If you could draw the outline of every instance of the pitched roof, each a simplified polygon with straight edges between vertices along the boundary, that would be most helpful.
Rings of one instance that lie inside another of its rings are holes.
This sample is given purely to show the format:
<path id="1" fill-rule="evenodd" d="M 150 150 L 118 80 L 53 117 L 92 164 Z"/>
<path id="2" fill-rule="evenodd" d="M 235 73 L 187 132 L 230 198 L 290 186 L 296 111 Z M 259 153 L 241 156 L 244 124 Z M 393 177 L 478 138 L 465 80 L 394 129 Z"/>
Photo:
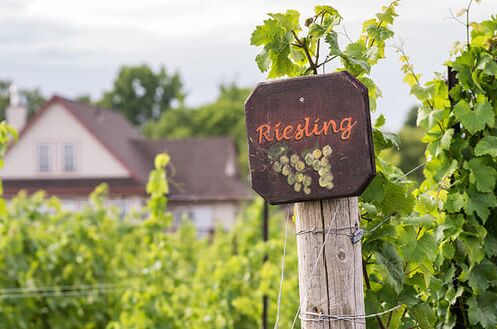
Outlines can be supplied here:
<path id="1" fill-rule="evenodd" d="M 153 168 L 154 158 L 158 153 L 165 152 L 171 156 L 171 164 L 169 172 L 171 191 L 169 196 L 171 200 L 192 201 L 231 200 L 240 200 L 249 199 L 251 195 L 246 183 L 241 179 L 234 163 L 235 171 L 227 175 L 226 168 L 232 162 L 236 162 L 236 153 L 233 141 L 229 138 L 212 138 L 172 140 L 148 140 L 118 112 L 84 104 L 57 96 L 54 96 L 39 110 L 20 133 L 20 139 L 27 132 L 51 105 L 56 103 L 61 105 L 95 137 L 130 173 L 130 179 L 104 179 L 100 180 L 90 179 L 48 179 L 4 180 L 4 187 L 6 194 L 12 194 L 21 189 L 25 189 L 29 192 L 39 189 L 45 190 L 51 194 L 79 195 L 86 194 L 94 187 L 104 181 L 109 184 L 111 193 L 118 194 L 144 194 L 149 172 Z"/>
<path id="2" fill-rule="evenodd" d="M 135 147 L 141 151 L 144 158 L 148 159 L 148 164 L 153 164 L 153 160 L 156 154 L 165 152 L 171 156 L 171 162 L 168 173 L 171 191 L 170 196 L 171 200 L 191 201 L 212 200 L 227 200 L 232 199 L 241 200 L 251 198 L 251 193 L 247 186 L 240 177 L 236 167 L 236 153 L 233 141 L 229 138 L 222 137 L 220 138 L 196 138 L 176 140 L 158 140 L 154 141 L 144 140 L 133 140 Z"/>

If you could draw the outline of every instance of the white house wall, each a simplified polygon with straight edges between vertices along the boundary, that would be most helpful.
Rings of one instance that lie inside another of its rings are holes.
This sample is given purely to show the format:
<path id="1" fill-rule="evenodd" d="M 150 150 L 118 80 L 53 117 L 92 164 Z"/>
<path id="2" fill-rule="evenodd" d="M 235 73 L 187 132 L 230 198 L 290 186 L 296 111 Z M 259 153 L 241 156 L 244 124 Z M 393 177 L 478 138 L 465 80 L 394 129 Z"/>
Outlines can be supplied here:
<path id="1" fill-rule="evenodd" d="M 206 235 L 211 230 L 218 227 L 222 227 L 227 230 L 232 229 L 236 223 L 236 219 L 240 206 L 238 202 L 232 201 L 223 201 L 184 203 L 171 201 L 168 208 L 174 215 L 177 226 L 182 218 L 190 220 L 196 227 L 200 236 Z"/>
<path id="2" fill-rule="evenodd" d="M 4 168 L 0 170 L 0 177 L 13 179 L 72 178 L 108 178 L 129 177 L 129 173 L 124 166 L 115 159 L 96 139 L 93 135 L 66 110 L 60 104 L 54 104 L 31 126 L 17 143 L 8 152 L 5 158 Z M 53 171 L 46 173 L 37 172 L 36 146 L 40 143 L 52 143 Z M 62 171 L 62 145 L 68 142 L 76 143 L 77 154 L 76 158 L 77 164 L 76 172 L 68 173 Z"/>

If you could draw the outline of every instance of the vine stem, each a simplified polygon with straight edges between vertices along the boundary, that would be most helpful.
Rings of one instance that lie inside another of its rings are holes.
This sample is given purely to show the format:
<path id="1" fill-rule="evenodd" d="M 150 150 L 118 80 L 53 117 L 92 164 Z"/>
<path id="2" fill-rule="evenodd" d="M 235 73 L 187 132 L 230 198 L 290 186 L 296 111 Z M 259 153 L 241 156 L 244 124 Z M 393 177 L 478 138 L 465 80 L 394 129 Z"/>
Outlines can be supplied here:
<path id="1" fill-rule="evenodd" d="M 473 1 L 474 0 L 470 0 L 466 9 L 466 34 L 467 46 L 469 50 L 471 48 L 470 43 L 470 25 L 469 21 L 470 11 Z"/>
<path id="2" fill-rule="evenodd" d="M 392 8 L 397 2 L 398 4 L 398 0 L 393 0 L 395 1 L 392 1 L 385 11 L 385 12 Z M 372 47 L 374 44 L 376 40 L 376 35 L 377 37 L 378 32 L 376 32 L 375 37 L 371 42 L 370 46 L 368 47 Z M 376 26 L 379 28 L 382 24 L 384 20 L 383 21 L 383 17 Z M 365 41 L 366 47 L 368 42 L 368 38 L 367 36 Z"/>
<path id="3" fill-rule="evenodd" d="M 293 30 L 291 31 L 296 41 L 296 44 L 293 44 L 303 49 L 307 59 L 309 62 L 310 68 L 313 72 L 314 76 L 318 74 L 316 65 L 315 64 L 310 53 L 305 40 L 305 37 L 303 42 L 299 39 L 295 31 Z"/>
<path id="4" fill-rule="evenodd" d="M 364 260 L 362 265 L 363 269 L 363 275 L 365 280 L 366 288 L 369 290 L 371 290 L 371 286 L 367 270 L 367 267 Z M 380 328 L 382 329 L 386 329 L 386 328 L 383 322 L 380 317 L 379 315 L 375 316 L 376 319 Z"/>

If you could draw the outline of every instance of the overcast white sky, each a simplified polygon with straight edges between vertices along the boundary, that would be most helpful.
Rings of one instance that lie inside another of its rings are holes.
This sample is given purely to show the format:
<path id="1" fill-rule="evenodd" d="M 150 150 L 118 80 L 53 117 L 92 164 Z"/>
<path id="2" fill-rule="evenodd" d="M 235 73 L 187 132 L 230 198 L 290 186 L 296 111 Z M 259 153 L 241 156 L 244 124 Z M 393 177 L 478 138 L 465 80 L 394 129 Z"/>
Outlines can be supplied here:
<path id="1" fill-rule="evenodd" d="M 244 1 L 234 0 L 52 0 L 0 0 L 0 79 L 11 79 L 20 87 L 40 87 L 45 95 L 59 94 L 70 97 L 88 93 L 98 98 L 104 90 L 110 88 L 112 81 L 121 65 L 146 63 L 156 67 L 164 64 L 169 71 L 180 71 L 188 94 L 187 104 L 196 105 L 215 99 L 219 83 L 236 81 L 245 86 L 252 86 L 264 79 L 253 60 L 259 49 L 249 46 L 250 35 L 256 25 L 261 23 L 269 12 L 279 12 L 289 9 L 298 9 L 304 17 L 311 14 L 314 4 L 328 4 L 337 8 L 342 14 L 347 31 L 353 37 L 357 36 L 363 20 L 369 18 L 390 1 L 374 0 L 295 1 L 259 0 Z M 465 37 L 465 28 L 449 18 L 451 8 L 455 12 L 467 4 L 467 0 L 402 0 L 395 29 L 417 69 L 427 78 L 435 71 L 445 71 L 442 64 L 448 57 L 452 43 Z M 397 55 L 392 48 L 387 53 L 388 58 L 375 68 L 374 76 L 384 94 L 378 110 L 387 116 L 387 127 L 395 131 L 402 124 L 406 112 L 415 102 L 402 82 Z M 488 18 L 497 12 L 497 0 L 484 0 L 480 4 L 474 5 L 471 16 L 474 21 Z"/>

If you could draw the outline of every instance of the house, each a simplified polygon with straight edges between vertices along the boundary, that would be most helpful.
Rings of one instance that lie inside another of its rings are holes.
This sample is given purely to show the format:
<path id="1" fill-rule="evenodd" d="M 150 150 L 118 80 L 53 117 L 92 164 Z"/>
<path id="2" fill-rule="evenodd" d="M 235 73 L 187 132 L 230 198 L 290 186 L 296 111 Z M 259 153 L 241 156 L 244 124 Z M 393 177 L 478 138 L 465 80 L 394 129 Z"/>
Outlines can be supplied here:
<path id="1" fill-rule="evenodd" d="M 20 131 L 18 141 L 10 147 L 5 157 L 4 167 L 0 171 L 5 197 L 11 197 L 21 190 L 31 193 L 43 189 L 47 194 L 59 197 L 66 208 L 77 209 L 86 203 L 88 194 L 99 184 L 105 182 L 109 187 L 109 202 L 116 205 L 125 213 L 144 204 L 146 183 L 156 155 L 162 152 L 168 153 L 171 158 L 168 175 L 170 183 L 169 208 L 177 219 L 187 214 L 202 234 L 221 224 L 226 228 L 232 227 L 241 204 L 252 197 L 245 181 L 241 179 L 237 169 L 235 145 L 230 138 L 213 138 L 170 140 L 148 140 L 118 112 L 84 104 L 55 95 L 26 122 L 26 109 L 19 105 L 16 97 L 11 97 L 11 103 L 7 111 L 7 120 Z"/>

